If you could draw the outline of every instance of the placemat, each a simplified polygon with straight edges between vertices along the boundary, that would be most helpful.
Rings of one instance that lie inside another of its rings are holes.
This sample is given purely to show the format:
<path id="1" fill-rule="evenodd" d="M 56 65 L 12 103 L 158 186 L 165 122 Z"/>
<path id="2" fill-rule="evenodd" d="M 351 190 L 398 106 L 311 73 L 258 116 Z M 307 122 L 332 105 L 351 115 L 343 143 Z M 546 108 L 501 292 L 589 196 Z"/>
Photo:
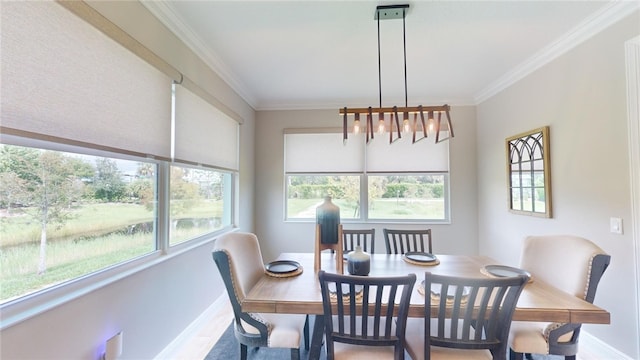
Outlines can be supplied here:
<path id="1" fill-rule="evenodd" d="M 432 292 L 430 293 L 431 297 L 432 305 L 434 304 L 438 304 L 440 300 L 440 294 L 437 294 Z M 424 296 L 425 294 L 424 284 L 421 283 L 417 285 L 417 292 Z M 461 304 L 465 304 L 466 303 L 468 299 L 468 295 L 463 295 L 461 300 Z M 447 297 L 447 304 L 453 304 L 453 298 L 451 297 Z"/>
<path id="2" fill-rule="evenodd" d="M 490 273 L 483 267 L 480 268 L 480 273 L 488 277 L 495 278 L 500 278 L 500 276 L 497 276 Z M 533 281 L 533 277 L 530 277 L 528 281 L 528 283 L 532 283 Z"/>
<path id="3" fill-rule="evenodd" d="M 356 300 L 361 300 L 363 295 L 363 287 L 358 288 L 360 289 L 356 288 Z M 338 296 L 337 297 L 337 292 L 332 291 L 330 287 L 329 289 L 329 293 L 332 300 L 337 300 Z M 343 300 L 347 300 L 352 296 L 348 293 L 344 294 L 346 293 L 343 292 Z M 334 283 L 330 283 L 329 285 L 333 284 L 334 285 L 336 284 Z"/>
<path id="4" fill-rule="evenodd" d="M 363 293 L 362 291 L 356 293 L 356 300 L 358 301 L 362 299 Z M 337 301 L 337 293 L 331 292 L 330 293 L 330 298 Z M 350 295 L 348 294 L 343 294 L 343 299 L 344 301 L 348 301 L 349 298 L 350 300 Z"/>
<path id="5" fill-rule="evenodd" d="M 414 265 L 425 266 L 435 266 L 441 263 L 439 259 L 434 260 L 436 261 L 428 262 L 420 262 L 409 259 L 404 256 L 401 258 L 406 262 Z"/>
<path id="6" fill-rule="evenodd" d="M 270 276 L 278 278 L 283 278 L 292 277 L 300 275 L 303 271 L 303 267 L 301 266 L 296 270 L 291 272 L 285 273 L 274 273 L 267 270 L 265 270 L 265 273 Z"/>

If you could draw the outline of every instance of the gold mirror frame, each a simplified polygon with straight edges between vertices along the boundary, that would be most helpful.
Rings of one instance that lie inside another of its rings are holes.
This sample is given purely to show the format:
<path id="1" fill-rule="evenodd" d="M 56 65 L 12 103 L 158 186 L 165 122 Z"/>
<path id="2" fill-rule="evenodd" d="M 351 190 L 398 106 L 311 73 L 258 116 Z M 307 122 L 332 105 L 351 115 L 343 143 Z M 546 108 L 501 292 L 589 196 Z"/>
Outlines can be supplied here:
<path id="1" fill-rule="evenodd" d="M 511 212 L 521 214 L 550 218 L 552 217 L 552 207 L 549 144 L 549 127 L 545 126 L 510 137 L 506 139 L 508 190 L 508 207 Z"/>

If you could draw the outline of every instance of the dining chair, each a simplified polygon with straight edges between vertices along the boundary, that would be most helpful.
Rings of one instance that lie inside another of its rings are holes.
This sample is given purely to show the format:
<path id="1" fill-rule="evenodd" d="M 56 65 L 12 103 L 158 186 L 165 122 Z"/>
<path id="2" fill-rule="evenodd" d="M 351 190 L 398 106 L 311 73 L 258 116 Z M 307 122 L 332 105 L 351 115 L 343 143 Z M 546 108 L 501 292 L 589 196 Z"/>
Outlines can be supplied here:
<path id="1" fill-rule="evenodd" d="M 405 359 L 405 332 L 411 294 L 416 280 L 415 273 L 402 276 L 384 277 L 357 276 L 328 273 L 321 270 L 318 275 L 321 288 L 324 314 L 327 360 L 342 359 Z"/>
<path id="2" fill-rule="evenodd" d="M 432 242 L 431 229 L 411 230 L 402 230 L 388 229 L 384 228 L 383 231 L 385 239 L 387 254 L 403 254 L 407 252 L 425 252 L 432 253 Z"/>
<path id="3" fill-rule="evenodd" d="M 247 359 L 247 347 L 291 348 L 291 360 L 297 360 L 301 357 L 299 351 L 301 336 L 304 331 L 305 348 L 308 349 L 308 321 L 304 315 L 261 313 L 248 313 L 242 311 L 241 304 L 246 295 L 256 283 L 265 274 L 265 270 L 259 245 L 256 235 L 249 233 L 234 232 L 223 235 L 216 240 L 212 255 L 223 280 L 234 312 L 234 333 L 240 344 L 241 360 Z"/>
<path id="4" fill-rule="evenodd" d="M 497 278 L 470 278 L 439 275 L 426 272 L 424 282 L 418 286 L 425 299 L 424 319 L 409 318 L 406 332 L 407 350 L 413 360 L 468 359 L 487 359 L 506 360 L 509 329 L 516 304 L 523 288 L 529 278 L 525 275 Z M 444 302 L 442 294 L 446 294 Z"/>
<path id="5" fill-rule="evenodd" d="M 538 280 L 543 281 L 588 302 L 593 303 L 597 287 L 602 276 L 609 264 L 611 257 L 591 241 L 580 237 L 567 235 L 551 235 L 547 236 L 530 236 L 525 239 L 521 257 L 520 267 L 530 272 L 534 281 Z M 575 359 L 578 351 L 578 342 L 581 327 L 581 323 L 517 322 L 513 323 L 510 336 L 510 359 L 522 360 L 524 353 L 529 360 L 532 354 L 557 355 L 564 356 L 566 360 Z"/>
<path id="6" fill-rule="evenodd" d="M 375 254 L 375 229 L 343 229 L 343 249 L 344 253 L 355 250 L 356 246 L 361 246 L 364 251 L 370 254 Z"/>

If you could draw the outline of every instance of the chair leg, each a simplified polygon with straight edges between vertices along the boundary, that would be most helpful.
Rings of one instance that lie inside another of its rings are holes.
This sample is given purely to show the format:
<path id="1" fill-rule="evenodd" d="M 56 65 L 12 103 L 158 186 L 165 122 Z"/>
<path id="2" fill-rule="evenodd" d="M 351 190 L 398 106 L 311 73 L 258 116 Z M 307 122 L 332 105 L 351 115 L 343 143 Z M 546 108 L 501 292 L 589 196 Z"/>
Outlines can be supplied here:
<path id="1" fill-rule="evenodd" d="M 528 353 L 526 353 L 525 356 L 527 360 L 533 360 L 533 358 L 532 354 Z"/>
<path id="2" fill-rule="evenodd" d="M 300 356 L 299 349 L 295 348 L 291 348 L 291 360 L 299 360 L 300 358 Z"/>
<path id="3" fill-rule="evenodd" d="M 513 349 L 509 349 L 510 356 L 510 360 L 523 360 L 523 354 L 521 353 L 514 352 Z"/>
<path id="4" fill-rule="evenodd" d="M 242 360 L 246 360 L 247 358 L 247 346 L 244 344 L 240 344 L 240 359 Z"/>
<path id="5" fill-rule="evenodd" d="M 305 350 L 309 351 L 309 315 L 306 315 L 306 317 L 304 327 L 304 338 Z"/>

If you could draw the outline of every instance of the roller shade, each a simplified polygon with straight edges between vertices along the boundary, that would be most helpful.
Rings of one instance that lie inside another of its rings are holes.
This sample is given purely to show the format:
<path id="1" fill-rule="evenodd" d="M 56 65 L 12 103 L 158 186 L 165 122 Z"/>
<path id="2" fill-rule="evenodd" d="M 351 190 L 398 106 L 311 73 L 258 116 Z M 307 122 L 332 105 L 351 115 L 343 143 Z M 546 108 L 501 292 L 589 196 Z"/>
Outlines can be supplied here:
<path id="1" fill-rule="evenodd" d="M 436 144 L 434 140 L 435 135 L 431 135 L 427 138 L 419 141 L 413 144 L 411 134 L 406 135 L 391 144 L 389 144 L 388 136 L 377 137 L 367 145 L 367 171 L 372 172 L 449 172 L 449 141 Z"/>
<path id="2" fill-rule="evenodd" d="M 362 172 L 364 169 L 364 142 L 359 137 L 355 137 L 343 145 L 342 133 L 334 132 L 326 133 L 285 133 L 285 139 L 284 143 L 285 149 L 285 171 L 289 173 L 322 172 Z"/>
<path id="3" fill-rule="evenodd" d="M 449 172 L 449 142 L 434 144 L 433 135 L 414 144 L 410 136 L 406 136 L 389 145 L 388 136 L 377 136 L 366 145 L 363 134 L 355 135 L 350 134 L 347 142 L 343 143 L 343 135 L 339 130 L 321 129 L 310 130 L 286 129 L 284 143 L 285 169 L 286 173 L 350 172 Z"/>
<path id="4" fill-rule="evenodd" d="M 238 170 L 238 136 L 239 126 L 237 122 L 209 103 L 183 86 L 175 85 L 175 160 L 201 164 L 232 170 Z"/>
<path id="5" fill-rule="evenodd" d="M 2 47 L 1 58 L 2 86 L 1 117 L 3 127 L 80 142 L 99 147 L 107 147 L 128 152 L 135 152 L 162 158 L 170 158 L 171 124 L 171 84 L 173 80 L 55 2 L 3 2 L 1 20 Z"/>

